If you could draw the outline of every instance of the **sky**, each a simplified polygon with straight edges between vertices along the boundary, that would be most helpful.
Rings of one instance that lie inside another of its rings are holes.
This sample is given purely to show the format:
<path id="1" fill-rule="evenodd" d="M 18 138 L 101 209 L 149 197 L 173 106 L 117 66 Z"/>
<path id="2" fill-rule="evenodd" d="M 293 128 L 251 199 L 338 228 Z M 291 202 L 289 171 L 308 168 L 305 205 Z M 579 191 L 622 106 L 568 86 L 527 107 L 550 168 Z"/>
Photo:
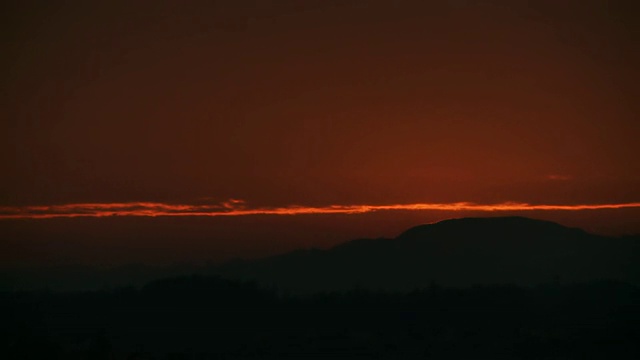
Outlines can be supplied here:
<path id="1" fill-rule="evenodd" d="M 0 156 L 0 229 L 3 263 L 85 262 L 90 263 L 163 262 L 262 256 L 302 247 L 324 247 L 356 237 L 394 236 L 410 226 L 451 217 L 510 215 L 534 216 L 609 234 L 640 233 L 640 137 L 639 6 L 633 1 L 377 1 L 13 1 L 1 5 Z"/>

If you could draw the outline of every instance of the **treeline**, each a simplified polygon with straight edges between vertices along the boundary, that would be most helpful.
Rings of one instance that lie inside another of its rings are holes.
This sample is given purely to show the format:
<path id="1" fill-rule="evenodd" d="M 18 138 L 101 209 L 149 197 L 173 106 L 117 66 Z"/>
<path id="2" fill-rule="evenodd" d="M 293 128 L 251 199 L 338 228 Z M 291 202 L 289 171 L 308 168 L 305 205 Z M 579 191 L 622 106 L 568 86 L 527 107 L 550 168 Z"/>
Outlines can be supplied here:
<path id="1" fill-rule="evenodd" d="M 320 358 L 439 359 L 478 358 L 505 359 L 640 358 L 640 288 L 624 283 L 603 281 L 584 284 L 551 284 L 530 288 L 511 286 L 480 286 L 462 289 L 441 287 L 434 284 L 428 288 L 406 293 L 379 292 L 356 288 L 349 292 L 294 296 L 273 288 L 259 286 L 255 283 L 231 281 L 213 277 L 191 276 L 156 281 L 140 289 L 121 288 L 110 291 L 65 293 L 45 292 L 7 292 L 0 294 L 0 306 L 2 313 L 2 332 L 0 342 L 0 359 L 243 359 Z"/>

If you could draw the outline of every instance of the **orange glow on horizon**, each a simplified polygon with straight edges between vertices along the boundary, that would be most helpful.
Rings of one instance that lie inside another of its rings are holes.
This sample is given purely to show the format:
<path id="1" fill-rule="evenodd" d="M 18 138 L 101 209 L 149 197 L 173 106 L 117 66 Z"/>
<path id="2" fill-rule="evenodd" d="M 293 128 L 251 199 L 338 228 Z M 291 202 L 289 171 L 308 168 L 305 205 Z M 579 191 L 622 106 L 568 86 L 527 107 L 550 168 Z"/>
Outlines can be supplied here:
<path id="1" fill-rule="evenodd" d="M 468 202 L 442 203 L 427 203 L 372 205 L 332 205 L 317 207 L 294 205 L 282 207 L 267 207 L 247 208 L 243 200 L 231 199 L 220 204 L 208 205 L 172 204 L 152 202 L 93 203 L 35 206 L 11 207 L 0 207 L 0 219 L 36 219 L 59 218 L 93 217 L 130 216 L 157 217 L 164 216 L 207 216 L 211 217 L 224 216 L 275 215 L 332 214 L 359 214 L 380 211 L 402 210 L 407 211 L 475 211 L 488 212 L 511 211 L 569 211 L 640 208 L 640 202 L 627 203 L 562 205 L 534 204 L 514 202 L 507 202 L 491 204 L 479 204 Z"/>

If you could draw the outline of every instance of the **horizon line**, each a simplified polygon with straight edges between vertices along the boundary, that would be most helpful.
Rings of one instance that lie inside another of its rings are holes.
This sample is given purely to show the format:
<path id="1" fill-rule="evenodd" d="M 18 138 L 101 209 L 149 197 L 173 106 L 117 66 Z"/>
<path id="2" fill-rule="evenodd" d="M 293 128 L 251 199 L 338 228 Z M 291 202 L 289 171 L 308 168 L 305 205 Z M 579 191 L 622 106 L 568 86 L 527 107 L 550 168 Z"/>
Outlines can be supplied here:
<path id="1" fill-rule="evenodd" d="M 0 206 L 0 220 L 19 219 L 39 219 L 62 218 L 91 217 L 97 218 L 104 217 L 158 217 L 179 216 L 208 217 L 231 216 L 268 215 L 278 215 L 283 216 L 323 214 L 359 214 L 382 211 L 448 211 L 452 212 L 469 211 L 492 212 L 517 211 L 572 211 L 618 209 L 640 208 L 640 202 L 597 204 L 579 204 L 569 205 L 547 204 L 534 204 L 523 202 L 505 202 L 486 204 L 480 204 L 472 202 L 428 203 L 422 203 L 371 205 L 366 204 L 314 206 L 291 205 L 278 207 L 247 207 L 245 201 L 237 199 L 230 199 L 222 203 L 205 205 L 191 204 L 173 204 L 158 202 L 83 203 L 56 205 L 26 206 Z"/>

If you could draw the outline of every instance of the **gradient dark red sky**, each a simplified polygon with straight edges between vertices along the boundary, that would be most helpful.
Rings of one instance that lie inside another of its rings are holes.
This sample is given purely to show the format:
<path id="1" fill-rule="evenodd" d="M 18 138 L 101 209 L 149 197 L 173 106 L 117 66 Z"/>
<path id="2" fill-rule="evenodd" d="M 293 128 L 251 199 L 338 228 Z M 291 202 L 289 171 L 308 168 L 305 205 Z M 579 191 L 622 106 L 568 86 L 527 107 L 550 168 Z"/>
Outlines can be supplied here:
<path id="1" fill-rule="evenodd" d="M 39 206 L 45 214 L 55 205 L 148 202 L 165 204 L 216 205 L 231 199 L 244 199 L 243 208 L 259 209 L 297 205 L 304 207 L 466 202 L 484 204 L 511 202 L 555 205 L 636 203 L 640 201 L 640 119 L 638 5 L 633 1 L 448 1 L 69 1 L 5 1 L 2 6 L 2 61 L 0 144 L 0 201 L 4 214 L 24 213 L 27 206 Z M 241 256 L 346 240 L 350 236 L 390 236 L 413 224 L 467 213 L 405 211 L 387 212 L 365 215 L 304 215 L 285 220 L 272 216 L 237 219 L 202 218 L 1 220 L 2 236 L 14 245 L 33 238 L 95 239 L 97 250 L 117 238 L 144 239 L 112 253 L 114 258 L 138 249 L 151 250 L 166 224 L 179 223 L 171 239 L 190 238 L 180 251 L 191 253 L 214 252 L 213 259 L 226 251 Z M 603 232 L 640 232 L 637 207 L 625 210 L 535 211 L 535 215 Z M 176 250 L 178 240 L 165 240 L 166 253 Z M 83 260 L 84 253 L 71 251 L 66 257 Z"/>

